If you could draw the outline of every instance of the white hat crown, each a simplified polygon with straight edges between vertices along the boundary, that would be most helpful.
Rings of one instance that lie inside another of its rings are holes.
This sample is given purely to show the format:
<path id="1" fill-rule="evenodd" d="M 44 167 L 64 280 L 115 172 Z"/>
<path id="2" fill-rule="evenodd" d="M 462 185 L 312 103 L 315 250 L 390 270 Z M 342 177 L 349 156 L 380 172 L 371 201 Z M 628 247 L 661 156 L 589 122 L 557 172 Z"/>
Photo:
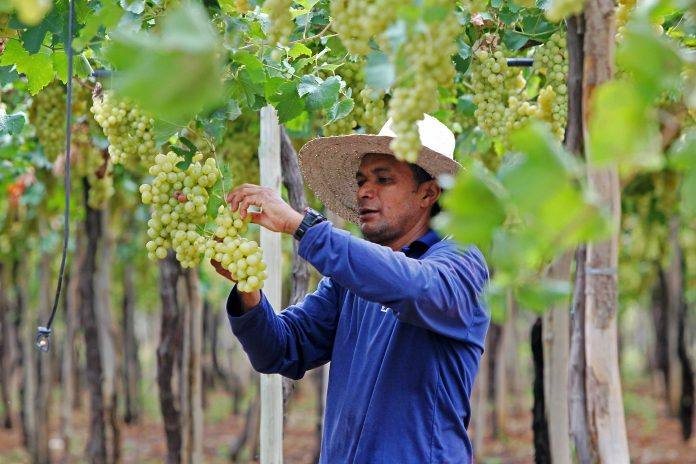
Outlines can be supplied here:
<path id="1" fill-rule="evenodd" d="M 453 159 L 455 144 L 455 139 L 454 135 L 448 127 L 434 117 L 424 113 L 424 119 L 417 122 L 420 141 L 423 146 L 448 158 Z M 380 131 L 378 135 L 381 136 L 398 137 L 392 127 L 393 123 L 392 118 L 389 118 Z"/>

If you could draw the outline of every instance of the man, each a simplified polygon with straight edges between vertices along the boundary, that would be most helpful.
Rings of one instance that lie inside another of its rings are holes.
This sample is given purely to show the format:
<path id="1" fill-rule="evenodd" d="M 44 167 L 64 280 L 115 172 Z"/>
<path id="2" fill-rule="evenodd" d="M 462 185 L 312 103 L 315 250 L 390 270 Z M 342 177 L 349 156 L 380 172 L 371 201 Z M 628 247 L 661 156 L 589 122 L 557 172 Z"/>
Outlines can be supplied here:
<path id="1" fill-rule="evenodd" d="M 489 276 L 483 257 L 475 248 L 463 250 L 450 240 L 441 239 L 428 225 L 441 191 L 436 179 L 440 175 L 455 175 L 460 166 L 452 159 L 455 138 L 438 120 L 428 116 L 418 124 L 423 147 L 416 166 L 395 159 L 388 148 L 393 136 L 388 122 L 379 135 L 356 135 L 315 139 L 303 147 L 299 156 L 304 179 L 329 208 L 360 226 L 365 241 L 335 228 L 319 214 L 310 210 L 304 216 L 291 208 L 269 189 L 247 184 L 232 191 L 227 199 L 231 207 L 267 229 L 294 235 L 300 241 L 298 252 L 325 276 L 315 292 L 277 316 L 261 292 L 242 293 L 233 288 L 227 306 L 230 323 L 256 370 L 265 373 L 278 373 L 298 380 L 306 371 L 331 361 L 321 453 L 321 463 L 471 463 L 473 451 L 466 430 L 471 417 L 470 396 L 490 318 L 479 299 Z M 246 212 L 251 204 L 260 208 L 260 212 Z"/>

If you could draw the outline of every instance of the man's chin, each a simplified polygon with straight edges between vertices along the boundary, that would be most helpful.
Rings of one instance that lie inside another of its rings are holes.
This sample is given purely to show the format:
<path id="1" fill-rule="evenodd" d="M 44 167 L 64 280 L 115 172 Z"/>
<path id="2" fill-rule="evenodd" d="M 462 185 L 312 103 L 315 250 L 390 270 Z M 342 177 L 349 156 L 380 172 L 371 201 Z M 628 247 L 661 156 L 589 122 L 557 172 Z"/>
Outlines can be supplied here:
<path id="1" fill-rule="evenodd" d="M 367 223 L 361 222 L 359 225 L 364 238 L 369 241 L 376 243 L 381 243 L 385 240 L 387 233 L 384 227 L 380 227 L 376 224 Z"/>

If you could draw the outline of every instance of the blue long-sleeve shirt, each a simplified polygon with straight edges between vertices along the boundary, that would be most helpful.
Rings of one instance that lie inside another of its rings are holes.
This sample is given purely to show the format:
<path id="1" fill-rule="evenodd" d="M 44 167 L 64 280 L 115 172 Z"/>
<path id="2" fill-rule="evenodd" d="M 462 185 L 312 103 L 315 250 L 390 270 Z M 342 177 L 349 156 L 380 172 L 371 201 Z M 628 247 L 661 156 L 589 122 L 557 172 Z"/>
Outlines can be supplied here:
<path id="1" fill-rule="evenodd" d="M 228 313 L 233 332 L 238 337 L 254 368 L 262 373 L 278 373 L 298 380 L 310 369 L 331 361 L 320 463 L 472 463 L 472 447 L 466 431 L 471 417 L 470 396 L 490 319 L 480 299 L 489 275 L 484 260 L 477 248 L 463 250 L 450 240 L 441 240 L 432 230 L 400 252 L 353 237 L 325 222 L 310 228 L 301 240 L 298 252 L 324 276 L 316 291 L 297 304 L 276 315 L 263 294 L 260 304 L 243 314 L 235 288 L 228 299 Z"/>

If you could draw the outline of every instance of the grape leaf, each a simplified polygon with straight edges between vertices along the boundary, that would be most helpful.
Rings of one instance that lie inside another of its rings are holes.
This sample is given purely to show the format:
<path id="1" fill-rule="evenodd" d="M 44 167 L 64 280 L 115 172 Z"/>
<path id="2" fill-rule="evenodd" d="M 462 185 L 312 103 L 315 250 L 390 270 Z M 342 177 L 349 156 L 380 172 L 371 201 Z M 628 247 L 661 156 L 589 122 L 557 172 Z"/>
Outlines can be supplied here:
<path id="1" fill-rule="evenodd" d="M 294 81 L 284 83 L 279 86 L 274 94 L 268 96 L 268 100 L 272 103 L 278 112 L 279 123 L 284 123 L 297 117 L 304 111 L 306 98 L 300 96 L 298 92 L 298 83 Z"/>
<path id="2" fill-rule="evenodd" d="M 192 164 L 192 159 L 198 150 L 198 148 L 188 139 L 180 135 L 179 140 L 187 148 L 183 148 L 175 146 L 171 146 L 171 150 L 175 152 L 178 155 L 185 159 L 176 164 L 176 167 L 184 171 Z"/>
<path id="3" fill-rule="evenodd" d="M 5 52 L 0 59 L 0 65 L 4 66 L 15 65 L 17 72 L 25 74 L 28 81 L 28 87 L 32 95 L 36 95 L 40 90 L 53 81 L 54 77 L 53 65 L 51 56 L 42 52 L 31 55 L 25 50 L 19 42 L 13 40 L 6 44 Z"/>
<path id="4" fill-rule="evenodd" d="M 528 42 L 529 38 L 525 35 L 516 32 L 511 30 L 505 30 L 503 33 L 503 42 L 508 49 L 515 51 L 520 49 Z"/>
<path id="5" fill-rule="evenodd" d="M 341 81 L 334 76 L 330 77 L 323 81 L 318 76 L 306 75 L 302 77 L 298 89 L 299 96 L 306 96 L 306 107 L 309 111 L 331 107 L 337 101 L 341 85 Z"/>
<path id="6" fill-rule="evenodd" d="M 64 51 L 60 50 L 55 50 L 52 55 L 52 61 L 55 72 L 59 80 L 65 84 L 67 84 L 68 80 L 68 60 L 67 56 Z"/>
<path id="7" fill-rule="evenodd" d="M 8 134 L 11 135 L 15 135 L 19 134 L 22 130 L 25 124 L 25 118 L 24 114 L 20 113 L 9 115 L 4 111 L 6 110 L 0 108 L 0 136 Z"/>
<path id="8" fill-rule="evenodd" d="M 229 192 L 233 183 L 231 170 L 227 164 L 224 164 L 221 168 L 221 174 L 222 174 L 212 188 L 209 198 L 206 214 L 212 218 L 217 218 L 219 206 L 226 205 L 226 196 Z"/>
<path id="9" fill-rule="evenodd" d="M 87 15 L 84 25 L 79 34 L 73 41 L 73 50 L 80 51 L 84 49 L 94 37 L 98 35 L 101 28 L 107 33 L 111 31 L 118 23 L 124 12 L 115 2 L 102 2 L 101 8 L 97 11 L 91 14 Z"/>
<path id="10" fill-rule="evenodd" d="M 329 110 L 328 113 L 329 121 L 326 123 L 329 124 L 348 115 L 352 110 L 354 106 L 354 102 L 352 98 L 346 98 L 336 102 Z"/>
<path id="11" fill-rule="evenodd" d="M 0 85 L 4 85 L 12 83 L 19 79 L 19 75 L 13 66 L 0 66 Z"/>
<path id="12" fill-rule="evenodd" d="M 288 52 L 288 55 L 293 59 L 304 55 L 310 57 L 312 56 L 312 51 L 302 43 L 295 43 Z"/>

